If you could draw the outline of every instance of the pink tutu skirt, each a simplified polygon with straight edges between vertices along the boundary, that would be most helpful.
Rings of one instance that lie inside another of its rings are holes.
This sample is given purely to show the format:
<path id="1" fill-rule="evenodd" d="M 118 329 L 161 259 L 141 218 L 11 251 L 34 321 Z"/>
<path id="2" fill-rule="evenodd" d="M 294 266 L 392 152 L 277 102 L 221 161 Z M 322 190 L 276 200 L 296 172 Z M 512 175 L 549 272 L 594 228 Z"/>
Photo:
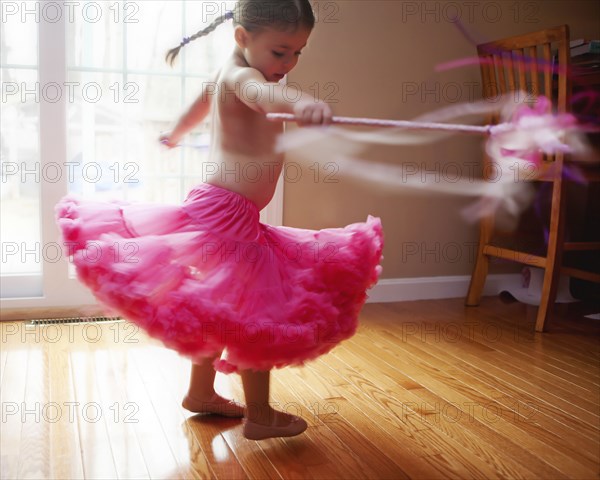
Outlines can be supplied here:
<path id="1" fill-rule="evenodd" d="M 81 201 L 71 196 L 65 197 L 56 207 L 57 220 L 80 279 L 107 309 L 135 323 L 167 346 L 196 361 L 226 351 L 225 358 L 214 363 L 217 370 L 228 373 L 241 369 L 265 370 L 290 365 L 300 365 L 327 352 L 356 332 L 359 312 L 367 297 L 366 290 L 375 284 L 379 275 L 383 240 L 380 219 L 371 217 L 364 223 L 318 231 L 265 225 L 259 222 L 259 212 L 255 204 L 241 195 L 219 187 L 203 184 L 191 191 L 182 205 L 155 205 Z"/>

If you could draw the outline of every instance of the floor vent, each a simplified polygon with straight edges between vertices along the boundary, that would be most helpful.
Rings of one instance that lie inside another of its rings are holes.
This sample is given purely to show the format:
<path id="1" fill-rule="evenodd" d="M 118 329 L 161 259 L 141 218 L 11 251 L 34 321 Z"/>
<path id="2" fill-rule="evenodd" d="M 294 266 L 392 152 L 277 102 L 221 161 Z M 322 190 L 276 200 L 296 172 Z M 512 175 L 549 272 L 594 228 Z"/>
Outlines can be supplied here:
<path id="1" fill-rule="evenodd" d="M 76 317 L 66 318 L 44 319 L 35 319 L 30 321 L 26 326 L 46 326 L 60 324 L 74 324 L 97 323 L 103 323 L 120 322 L 125 321 L 120 317 L 113 317 L 95 316 L 90 317 Z"/>

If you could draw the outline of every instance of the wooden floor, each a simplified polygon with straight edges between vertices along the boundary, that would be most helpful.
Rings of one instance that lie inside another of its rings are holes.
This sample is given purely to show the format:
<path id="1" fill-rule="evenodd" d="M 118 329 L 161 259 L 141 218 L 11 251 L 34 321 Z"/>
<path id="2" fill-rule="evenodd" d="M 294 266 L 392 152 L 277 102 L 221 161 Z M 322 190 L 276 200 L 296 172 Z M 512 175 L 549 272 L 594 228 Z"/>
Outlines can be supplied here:
<path id="1" fill-rule="evenodd" d="M 496 298 L 486 298 L 480 307 L 465 309 L 461 299 L 366 305 L 358 334 L 329 354 L 303 368 L 284 369 L 273 373 L 272 401 L 280 409 L 303 415 L 310 428 L 299 437 L 258 442 L 243 439 L 240 420 L 193 416 L 180 407 L 190 368 L 189 363 L 149 339 L 129 323 L 27 328 L 19 322 L 2 323 L 1 378 L 1 475 L 3 479 L 142 478 L 194 478 L 435 479 L 458 478 L 599 479 L 600 431 L 600 323 L 570 312 L 550 324 L 548 334 L 533 334 L 534 312 L 519 303 L 505 305 Z M 218 376 L 218 390 L 242 400 L 239 376 Z"/>

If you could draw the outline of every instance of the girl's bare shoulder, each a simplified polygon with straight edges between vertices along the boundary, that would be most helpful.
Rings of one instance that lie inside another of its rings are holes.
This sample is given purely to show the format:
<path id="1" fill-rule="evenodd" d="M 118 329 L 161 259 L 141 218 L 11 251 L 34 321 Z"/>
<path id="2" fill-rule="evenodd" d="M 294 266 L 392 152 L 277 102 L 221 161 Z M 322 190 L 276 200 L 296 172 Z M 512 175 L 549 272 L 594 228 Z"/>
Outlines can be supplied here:
<path id="1" fill-rule="evenodd" d="M 238 58 L 234 55 L 225 62 L 219 74 L 219 80 L 217 81 L 224 83 L 229 86 L 238 85 L 250 81 L 255 81 L 265 83 L 266 80 L 260 71 L 247 65 L 243 60 Z"/>

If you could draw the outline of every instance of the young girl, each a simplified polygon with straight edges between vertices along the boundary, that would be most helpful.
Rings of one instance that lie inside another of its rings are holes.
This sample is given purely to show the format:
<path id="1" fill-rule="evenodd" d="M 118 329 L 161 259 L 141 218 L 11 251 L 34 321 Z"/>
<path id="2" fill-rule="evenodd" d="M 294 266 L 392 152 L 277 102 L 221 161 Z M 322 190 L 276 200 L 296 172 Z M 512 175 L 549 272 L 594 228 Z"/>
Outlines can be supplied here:
<path id="1" fill-rule="evenodd" d="M 67 196 L 57 207 L 57 217 L 64 237 L 75 252 L 73 258 L 79 276 L 101 302 L 193 361 L 189 391 L 182 405 L 192 412 L 244 417 L 244 435 L 251 439 L 298 435 L 307 427 L 305 420 L 273 409 L 269 403 L 270 369 L 299 364 L 323 354 L 354 334 L 360 309 L 366 298 L 366 290 L 378 280 L 382 247 L 381 221 L 370 216 L 366 223 L 315 231 L 259 224 L 259 212 L 271 200 L 284 160 L 273 148 L 283 126 L 265 120 L 266 112 L 293 112 L 303 124 L 327 124 L 333 115 L 327 104 L 304 94 L 289 95 L 278 82 L 295 67 L 315 23 L 309 0 L 239 0 L 236 7 L 168 53 L 167 58 L 171 63 L 185 44 L 207 34 L 223 22 L 233 20 L 236 46 L 230 58 L 171 132 L 160 139 L 169 147 L 175 147 L 181 138 L 212 111 L 211 165 L 218 166 L 212 175 L 191 191 L 181 206 L 88 202 Z M 215 369 L 225 373 L 240 372 L 247 407 L 220 397 L 214 389 Z M 91 260 L 82 253 L 87 241 L 93 241 L 107 254 Z M 114 255 L 114 248 L 135 247 L 135 255 Z M 251 163 L 252 175 L 246 178 L 241 173 Z"/>

